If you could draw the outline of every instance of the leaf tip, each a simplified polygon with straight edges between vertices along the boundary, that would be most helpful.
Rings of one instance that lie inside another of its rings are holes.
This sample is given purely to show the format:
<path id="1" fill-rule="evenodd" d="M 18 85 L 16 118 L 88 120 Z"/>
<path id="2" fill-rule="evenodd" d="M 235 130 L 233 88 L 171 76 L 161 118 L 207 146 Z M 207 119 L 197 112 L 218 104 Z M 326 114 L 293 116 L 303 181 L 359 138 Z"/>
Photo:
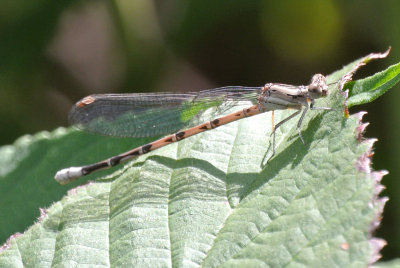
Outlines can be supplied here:
<path id="1" fill-rule="evenodd" d="M 359 125 L 356 129 L 356 136 L 358 141 L 361 142 L 363 138 L 363 133 L 364 135 L 365 130 L 369 125 L 368 121 L 367 123 L 363 123 Z"/>
<path id="2" fill-rule="evenodd" d="M 356 128 L 356 137 L 359 142 L 362 142 L 363 138 L 363 134 L 364 134 L 366 128 L 369 124 L 368 122 L 364 123 L 362 121 L 363 117 L 368 113 L 365 111 L 361 111 L 353 115 L 357 121 L 358 125 Z"/>

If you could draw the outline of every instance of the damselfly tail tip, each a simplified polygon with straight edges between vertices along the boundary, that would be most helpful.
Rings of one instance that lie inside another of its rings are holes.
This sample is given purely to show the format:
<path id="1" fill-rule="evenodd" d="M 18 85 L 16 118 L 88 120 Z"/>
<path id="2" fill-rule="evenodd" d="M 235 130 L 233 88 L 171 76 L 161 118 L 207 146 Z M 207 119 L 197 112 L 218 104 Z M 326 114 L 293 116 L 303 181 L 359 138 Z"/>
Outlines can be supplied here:
<path id="1" fill-rule="evenodd" d="M 58 171 L 55 176 L 55 180 L 61 184 L 66 184 L 82 176 L 83 176 L 82 167 L 70 167 Z"/>

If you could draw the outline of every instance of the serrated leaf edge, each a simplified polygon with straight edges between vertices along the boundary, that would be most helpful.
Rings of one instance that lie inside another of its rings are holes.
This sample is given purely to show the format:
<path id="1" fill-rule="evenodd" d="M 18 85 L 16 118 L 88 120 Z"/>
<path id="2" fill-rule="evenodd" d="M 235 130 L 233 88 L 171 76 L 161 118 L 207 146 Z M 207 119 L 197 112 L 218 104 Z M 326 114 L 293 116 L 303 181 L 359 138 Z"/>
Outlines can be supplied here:
<path id="1" fill-rule="evenodd" d="M 373 195 L 369 205 L 375 212 L 374 218 L 370 225 L 369 234 L 370 238 L 368 240 L 371 250 L 368 262 L 369 267 L 381 258 L 380 250 L 387 244 L 384 239 L 373 237 L 373 233 L 380 224 L 381 223 L 382 215 L 385 204 L 389 199 L 386 197 L 379 197 L 379 195 L 385 187 L 380 183 L 382 179 L 389 172 L 385 170 L 375 171 L 374 172 L 371 166 L 373 153 L 373 145 L 378 140 L 374 138 L 364 139 L 363 134 L 369 123 L 363 123 L 362 118 L 367 112 L 363 111 L 352 115 L 357 121 L 358 125 L 355 131 L 355 138 L 362 144 L 368 145 L 365 152 L 359 156 L 355 164 L 355 168 L 360 172 L 365 173 L 369 178 L 373 180 L 374 186 Z"/>

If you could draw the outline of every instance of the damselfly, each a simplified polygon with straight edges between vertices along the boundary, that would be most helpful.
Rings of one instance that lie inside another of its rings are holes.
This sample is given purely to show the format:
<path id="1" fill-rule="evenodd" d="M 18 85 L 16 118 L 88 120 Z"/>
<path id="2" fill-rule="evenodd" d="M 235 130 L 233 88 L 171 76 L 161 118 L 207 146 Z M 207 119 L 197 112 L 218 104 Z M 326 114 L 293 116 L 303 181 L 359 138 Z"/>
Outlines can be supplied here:
<path id="1" fill-rule="evenodd" d="M 325 76 L 317 74 L 312 77 L 311 83 L 306 86 L 297 86 L 274 83 L 269 83 L 262 87 L 225 87 L 192 93 L 114 94 L 93 95 L 83 98 L 74 105 L 69 115 L 69 122 L 81 129 L 99 134 L 123 137 L 145 137 L 169 134 L 181 129 L 188 128 L 121 154 L 93 164 L 79 167 L 72 167 L 60 170 L 55 174 L 55 179 L 63 185 L 75 179 L 101 169 L 109 168 L 143 154 L 194 135 L 232 122 L 240 119 L 269 111 L 291 109 L 298 110 L 274 126 L 272 132 L 272 157 L 275 153 L 275 132 L 283 124 L 303 111 L 297 124 L 298 135 L 304 144 L 304 140 L 301 134 L 301 124 L 308 109 L 315 110 L 333 110 L 326 107 L 314 107 L 314 100 L 328 95 L 328 87 Z M 239 103 L 243 101 L 252 101 L 253 105 L 229 114 L 221 116 L 223 109 Z M 217 107 L 215 116 L 220 116 L 215 118 L 210 115 L 206 121 L 202 113 L 210 107 Z M 199 121 L 204 119 L 205 123 Z"/>

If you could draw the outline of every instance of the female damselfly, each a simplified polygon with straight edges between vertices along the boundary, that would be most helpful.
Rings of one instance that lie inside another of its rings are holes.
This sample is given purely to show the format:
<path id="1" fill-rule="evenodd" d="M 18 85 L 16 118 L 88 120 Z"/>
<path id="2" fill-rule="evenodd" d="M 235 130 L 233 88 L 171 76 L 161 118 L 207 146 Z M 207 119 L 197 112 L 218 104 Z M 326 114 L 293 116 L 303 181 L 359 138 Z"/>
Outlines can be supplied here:
<path id="1" fill-rule="evenodd" d="M 189 93 L 111 94 L 92 95 L 84 98 L 74 105 L 69 115 L 69 122 L 81 129 L 99 134 L 123 137 L 145 137 L 163 135 L 187 128 L 121 154 L 96 163 L 79 167 L 72 167 L 60 170 L 55 174 L 55 179 L 63 185 L 75 179 L 98 170 L 109 168 L 138 156 L 205 131 L 227 124 L 240 119 L 269 111 L 291 109 L 298 110 L 274 126 L 272 132 L 272 157 L 275 153 L 275 132 L 283 124 L 303 111 L 297 124 L 298 133 L 301 141 L 305 143 L 301 133 L 301 125 L 308 109 L 315 110 L 334 110 L 326 107 L 314 107 L 314 100 L 328 95 L 328 87 L 325 76 L 316 73 L 312 78 L 311 83 L 306 86 L 297 86 L 275 83 L 268 83 L 262 87 L 226 87 Z M 242 101 L 252 101 L 254 105 L 223 116 L 219 116 L 227 109 L 220 108 L 235 105 Z M 201 116 L 203 111 L 212 107 L 217 107 L 214 119 L 206 120 Z M 199 121 L 204 119 L 205 123 Z"/>

